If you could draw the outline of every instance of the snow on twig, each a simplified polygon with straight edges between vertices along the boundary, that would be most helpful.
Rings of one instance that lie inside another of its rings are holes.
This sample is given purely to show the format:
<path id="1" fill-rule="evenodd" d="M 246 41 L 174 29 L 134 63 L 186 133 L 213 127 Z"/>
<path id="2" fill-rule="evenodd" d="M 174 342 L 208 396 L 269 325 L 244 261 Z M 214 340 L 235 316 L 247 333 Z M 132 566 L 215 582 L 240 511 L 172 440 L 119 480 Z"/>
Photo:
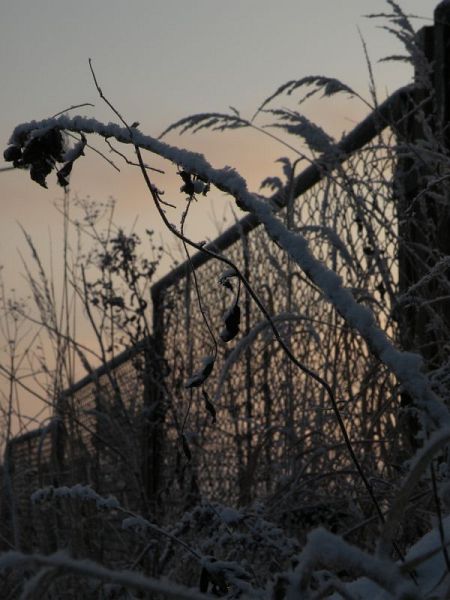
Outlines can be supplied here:
<path id="1" fill-rule="evenodd" d="M 435 454 L 447 445 L 450 439 L 450 427 L 443 427 L 431 435 L 422 448 L 418 450 L 411 462 L 408 474 L 395 498 L 395 500 L 389 512 L 381 532 L 379 548 L 382 552 L 387 550 L 395 534 L 396 526 L 401 520 L 403 516 L 404 509 L 413 490 L 433 458 Z"/>
<path id="2" fill-rule="evenodd" d="M 57 552 L 51 555 L 34 554 L 28 555 L 19 552 L 11 551 L 0 555 L 0 572 L 9 569 L 28 567 L 49 567 L 61 569 L 89 577 L 116 583 L 124 586 L 164 595 L 169 598 L 180 600 L 212 600 L 213 597 L 208 594 L 200 593 L 193 589 L 171 582 L 144 576 L 136 572 L 124 570 L 116 570 L 105 567 L 88 559 L 79 560 L 71 558 L 66 552 Z"/>
<path id="3" fill-rule="evenodd" d="M 345 541 L 339 536 L 328 532 L 321 527 L 309 533 L 307 544 L 299 557 L 299 563 L 293 574 L 288 576 L 290 584 L 294 590 L 298 593 L 307 589 L 311 574 L 320 565 L 326 568 L 342 569 L 351 570 L 352 574 L 360 573 L 383 588 L 395 598 L 402 598 L 410 600 L 418 600 L 422 597 L 419 590 L 410 579 L 406 579 L 397 565 L 389 560 L 377 558 L 366 553 Z"/>

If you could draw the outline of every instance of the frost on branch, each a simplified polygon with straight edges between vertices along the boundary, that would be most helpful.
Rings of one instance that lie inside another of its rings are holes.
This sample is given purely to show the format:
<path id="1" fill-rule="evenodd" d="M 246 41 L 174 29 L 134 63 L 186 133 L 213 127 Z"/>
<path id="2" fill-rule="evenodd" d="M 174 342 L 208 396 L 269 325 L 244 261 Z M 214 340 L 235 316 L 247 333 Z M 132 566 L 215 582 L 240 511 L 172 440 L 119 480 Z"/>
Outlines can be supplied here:
<path id="1" fill-rule="evenodd" d="M 71 487 L 64 486 L 60 487 L 56 487 L 50 486 L 36 490 L 31 496 L 31 500 L 32 504 L 38 505 L 58 499 L 77 499 L 82 501 L 93 502 L 97 508 L 114 510 L 120 508 L 120 504 L 116 498 L 112 496 L 105 498 L 99 495 L 88 485 L 77 484 Z"/>
<path id="2" fill-rule="evenodd" d="M 363 575 L 377 586 L 371 587 L 371 594 L 378 586 L 388 592 L 387 598 L 409 600 L 418 600 L 422 598 L 420 591 L 407 575 L 403 575 L 399 567 L 393 562 L 377 558 L 347 543 L 340 537 L 319 528 L 313 531 L 308 537 L 308 541 L 302 552 L 298 557 L 298 565 L 293 573 L 287 575 L 288 584 L 288 598 L 303 594 L 308 598 L 311 591 L 311 583 L 320 567 L 330 571 L 346 570 L 354 575 L 359 574 Z"/>

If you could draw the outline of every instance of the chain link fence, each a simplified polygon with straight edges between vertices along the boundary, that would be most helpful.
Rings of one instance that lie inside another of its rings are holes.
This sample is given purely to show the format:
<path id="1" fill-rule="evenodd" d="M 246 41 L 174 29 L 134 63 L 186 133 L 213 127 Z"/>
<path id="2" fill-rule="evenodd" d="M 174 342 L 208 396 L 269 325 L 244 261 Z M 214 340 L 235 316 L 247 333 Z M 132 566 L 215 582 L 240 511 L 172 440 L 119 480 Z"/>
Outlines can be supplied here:
<path id="1" fill-rule="evenodd" d="M 331 502 L 346 505 L 352 498 L 367 503 L 323 388 L 290 361 L 273 335 L 273 331 L 244 288 L 238 290 L 237 279 L 224 274 L 232 288 L 222 285 L 225 267 L 219 260 L 195 257 L 153 287 L 154 336 L 94 372 L 60 396 L 58 414 L 48 427 L 11 440 L 7 448 L 8 493 L 4 493 L 3 510 L 20 534 L 22 546 L 33 546 L 36 534 L 29 496 L 39 487 L 90 484 L 101 495 L 113 494 L 123 506 L 167 520 L 192 506 L 200 497 L 229 504 L 247 504 L 260 497 L 287 519 Z M 320 293 L 265 234 L 248 216 L 215 242 L 215 248 L 239 267 L 269 312 L 282 337 L 298 360 L 330 383 L 363 469 L 379 477 L 379 495 L 386 495 L 398 446 L 395 435 L 399 395 L 392 377 Z M 279 218 L 307 239 L 313 254 L 339 275 L 361 304 L 369 305 L 381 327 L 396 338 L 395 297 L 397 290 L 397 224 L 393 183 L 396 162 L 393 133 L 386 130 L 331 168 L 322 165 L 297 199 L 298 190 L 284 188 Z M 202 360 L 215 352 L 205 316 L 219 346 L 212 374 L 202 387 L 186 388 L 186 382 L 202 367 Z M 219 338 L 226 312 L 237 302 L 241 310 L 240 333 L 227 344 Z"/>

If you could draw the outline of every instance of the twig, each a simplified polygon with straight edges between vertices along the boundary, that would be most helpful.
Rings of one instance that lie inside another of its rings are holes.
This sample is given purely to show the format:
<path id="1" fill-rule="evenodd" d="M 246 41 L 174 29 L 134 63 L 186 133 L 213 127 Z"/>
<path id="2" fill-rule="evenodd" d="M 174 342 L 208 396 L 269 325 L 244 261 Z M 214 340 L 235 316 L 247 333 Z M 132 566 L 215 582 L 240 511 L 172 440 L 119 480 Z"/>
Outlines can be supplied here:
<path id="1" fill-rule="evenodd" d="M 112 145 L 112 143 L 107 139 L 105 139 L 105 141 L 109 147 L 111 151 L 115 153 L 121 157 L 128 165 L 133 166 L 139 166 L 138 164 L 132 161 L 123 153 L 122 153 Z M 163 170 L 145 165 L 148 170 L 154 171 L 161 174 L 166 174 Z M 175 208 L 174 205 L 173 208 Z"/>
<path id="2" fill-rule="evenodd" d="M 51 116 L 51 118 L 54 118 L 71 110 L 87 106 L 94 107 L 95 107 L 95 105 L 91 103 L 87 102 L 79 104 L 73 105 L 58 112 Z"/>
<path id="3" fill-rule="evenodd" d="M 86 147 L 98 154 L 100 156 L 113 167 L 116 171 L 120 172 L 120 168 L 110 159 L 106 156 L 99 150 L 90 144 L 86 142 Z M 77 137 L 73 134 L 71 132 L 67 132 L 68 135 L 74 139 L 78 140 L 79 141 Z"/>

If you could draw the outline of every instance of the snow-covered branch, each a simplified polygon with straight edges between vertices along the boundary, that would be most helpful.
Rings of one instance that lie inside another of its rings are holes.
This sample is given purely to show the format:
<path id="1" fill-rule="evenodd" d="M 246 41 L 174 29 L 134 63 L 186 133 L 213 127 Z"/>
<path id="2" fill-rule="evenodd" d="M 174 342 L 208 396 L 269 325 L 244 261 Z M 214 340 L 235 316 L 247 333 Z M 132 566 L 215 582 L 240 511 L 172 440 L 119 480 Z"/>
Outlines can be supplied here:
<path id="1" fill-rule="evenodd" d="M 391 561 L 374 557 L 351 545 L 338 536 L 328 532 L 322 528 L 318 528 L 309 534 L 307 543 L 299 558 L 299 563 L 294 572 L 289 578 L 289 582 L 295 592 L 299 595 L 308 588 L 311 575 L 320 566 L 327 569 L 334 570 L 345 569 L 354 574 L 363 575 L 389 593 L 389 598 L 417 600 L 422 597 L 419 590 L 412 581 L 403 575 L 399 567 Z M 366 593 L 369 593 L 366 587 Z M 375 590 L 371 590 L 373 594 Z"/>
<path id="2" fill-rule="evenodd" d="M 196 590 L 171 582 L 144 576 L 138 572 L 110 569 L 87 559 L 79 560 L 70 557 L 64 552 L 58 552 L 51 555 L 33 554 L 29 555 L 19 552 L 11 551 L 0 556 L 0 572 L 9 569 L 50 567 L 105 581 L 122 585 L 128 588 L 142 590 L 147 592 L 161 594 L 166 597 L 178 600 L 212 600 L 213 596 L 197 592 Z"/>

